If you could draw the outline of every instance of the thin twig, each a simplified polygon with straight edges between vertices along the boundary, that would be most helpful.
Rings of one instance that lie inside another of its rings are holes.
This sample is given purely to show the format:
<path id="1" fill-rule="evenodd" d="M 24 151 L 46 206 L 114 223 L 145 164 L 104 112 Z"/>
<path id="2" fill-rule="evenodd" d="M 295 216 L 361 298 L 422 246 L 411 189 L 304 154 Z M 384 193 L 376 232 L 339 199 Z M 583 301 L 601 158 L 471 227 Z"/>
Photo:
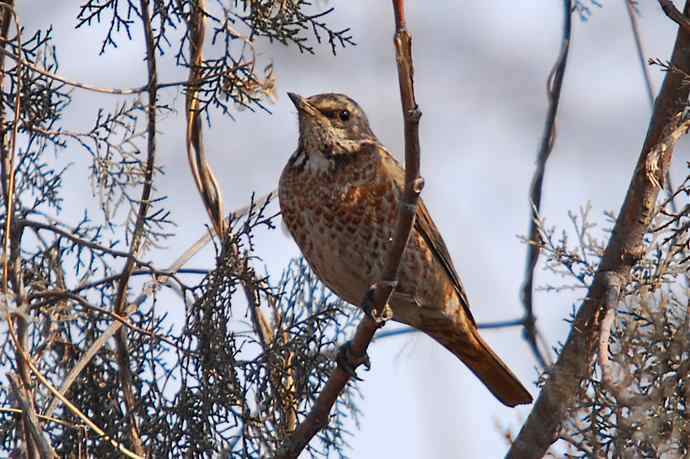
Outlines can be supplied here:
<path id="1" fill-rule="evenodd" d="M 31 371 L 36 377 L 38 381 L 42 384 L 56 397 L 77 417 L 81 419 L 88 427 L 119 451 L 128 457 L 135 459 L 144 459 L 144 457 L 136 454 L 114 439 L 109 436 L 89 418 L 77 407 L 61 394 L 39 370 L 34 365 L 30 357 L 21 347 L 17 347 L 18 339 L 14 331 L 13 327 L 8 327 L 10 338 Z"/>
<path id="2" fill-rule="evenodd" d="M 145 38 L 148 81 L 147 134 L 147 156 L 144 183 L 130 248 L 130 256 L 125 264 L 118 287 L 114 310 L 117 315 L 123 315 L 127 304 L 126 300 L 129 280 L 135 266 L 134 259 L 141 249 L 144 236 L 146 219 L 151 203 L 151 198 L 156 155 L 157 91 L 157 73 L 155 40 L 151 22 L 148 0 L 140 0 L 140 12 Z M 134 414 L 136 401 L 132 385 L 132 377 L 129 365 L 129 354 L 126 329 L 122 328 L 114 335 L 117 346 L 118 374 L 129 419 L 129 435 L 135 451 L 142 456 L 146 455 L 140 435 L 137 420 Z"/>
<path id="3" fill-rule="evenodd" d="M 572 31 L 572 0 L 564 0 L 562 8 L 563 14 L 563 27 L 560 52 L 547 80 L 547 93 L 549 104 L 539 152 L 530 188 L 530 215 L 528 241 L 541 242 L 538 226 L 538 220 L 541 210 L 542 192 L 546 164 L 552 151 L 556 136 L 556 122 L 563 81 L 567 64 Z M 540 366 L 544 367 L 552 364 L 551 356 L 548 348 L 540 349 L 540 334 L 536 324 L 533 301 L 534 291 L 534 280 L 535 270 L 540 251 L 540 244 L 527 244 L 527 252 L 525 272 L 525 279 L 521 288 L 521 298 L 525 311 L 524 328 L 524 336 Z"/>
<path id="4" fill-rule="evenodd" d="M 45 421 L 50 422 L 74 429 L 83 429 L 87 427 L 86 425 L 82 424 L 74 424 L 57 418 L 36 414 L 37 418 Z M 17 414 L 22 415 L 24 414 L 24 410 L 18 408 L 14 408 L 0 407 L 0 412 L 7 413 Z"/>
<path id="5" fill-rule="evenodd" d="M 134 264 L 153 269 L 151 264 L 138 259 L 131 254 L 130 251 L 121 251 L 106 247 L 79 237 L 72 233 L 63 230 L 53 225 L 48 224 L 32 220 L 25 219 L 17 220 L 16 227 L 20 228 L 25 226 L 41 230 L 44 230 L 52 232 L 61 237 L 68 239 L 78 245 L 90 248 L 90 249 L 110 255 L 114 257 L 131 258 Z"/>
<path id="6" fill-rule="evenodd" d="M 577 313 L 567 340 L 527 420 L 511 447 L 506 458 L 535 459 L 543 457 L 549 447 L 558 437 L 558 430 L 577 400 L 581 382 L 589 376 L 590 359 L 595 349 L 607 296 L 606 276 L 613 274 L 619 277 L 620 285 L 626 285 L 630 277 L 631 268 L 644 253 L 643 240 L 653 218 L 656 201 L 667 170 L 670 165 L 675 143 L 688 126 L 687 121 L 679 125 L 677 113 L 682 111 L 687 101 L 690 89 L 679 72 L 667 72 L 657 99 L 644 144 L 628 190 L 601 261 L 585 299 Z M 671 60 L 672 64 L 685 72 L 690 71 L 690 34 L 683 27 L 679 29 Z M 685 4 L 684 14 L 689 14 L 690 1 Z"/>
<path id="7" fill-rule="evenodd" d="M 647 55 L 644 48 L 635 8 L 631 0 L 624 0 L 631 25 L 631 28 L 635 42 L 638 59 L 645 84 L 645 88 L 650 106 L 652 109 L 654 105 L 654 97 L 655 91 L 651 77 Z"/>
<path id="8" fill-rule="evenodd" d="M 206 231 L 200 238 L 172 263 L 168 270 L 171 272 L 176 272 L 211 241 L 213 233 Z M 261 208 L 277 196 L 277 192 L 275 190 L 267 194 L 256 200 L 253 205 L 250 204 L 243 207 L 230 213 L 229 217 L 226 221 L 226 226 L 230 220 L 235 220 L 247 214 L 253 206 L 255 208 Z"/>
<path id="9" fill-rule="evenodd" d="M 405 183 L 400 205 L 397 225 L 391 245 L 387 253 L 381 280 L 375 285 L 373 293 L 365 298 L 364 303 L 368 302 L 367 298 L 371 299 L 372 315 L 380 317 L 397 283 L 400 262 L 414 223 L 417 202 L 424 182 L 419 175 L 420 157 L 419 134 L 419 121 L 421 114 L 415 101 L 413 85 L 413 65 L 411 47 L 411 37 L 407 31 L 404 10 L 404 0 L 393 0 L 396 30 L 394 39 L 405 132 Z M 338 397 L 352 376 L 340 367 L 336 366 L 307 415 L 276 454 L 277 458 L 296 458 L 317 433 L 328 424 L 329 414 Z M 355 355 L 365 355 L 368 347 L 376 332 L 385 322 L 366 316 L 359 323 L 354 337 L 350 343 L 351 352 Z"/>
<path id="10" fill-rule="evenodd" d="M 176 349 L 181 352 L 188 352 L 180 348 L 178 344 L 164 336 L 157 334 L 152 330 L 148 330 L 138 326 L 130 321 L 127 317 L 119 315 L 112 311 L 97 306 L 91 303 L 84 298 L 74 293 L 68 291 L 52 290 L 35 295 L 39 298 L 50 298 L 49 302 L 54 302 L 63 299 L 71 300 L 77 303 L 83 307 L 94 312 L 106 315 L 119 322 L 131 330 L 146 336 L 154 340 L 161 341 Z"/>
<path id="11" fill-rule="evenodd" d="M 3 268 L 2 279 L 2 291 L 8 293 L 9 289 L 10 263 L 14 269 L 13 289 L 15 293 L 15 300 L 18 305 L 24 304 L 20 257 L 20 250 L 21 229 L 14 229 L 15 196 L 15 170 L 16 148 L 20 116 L 22 109 L 23 78 L 24 66 L 18 65 L 17 70 L 12 130 L 9 141 L 9 149 L 5 144 L 5 136 L 2 132 L 2 177 L 5 202 L 6 218 L 4 232 L 2 263 Z M 22 314 L 17 314 L 16 327 L 16 339 L 12 340 L 15 347 L 16 363 L 21 382 L 20 391 L 30 393 L 31 381 L 29 372 L 23 359 L 24 349 L 27 344 L 27 324 L 23 308 L 17 308 Z M 23 53 L 22 36 L 22 29 L 12 1 L 0 3 L 3 10 L 2 38 L 6 43 L 10 20 L 13 19 L 16 30 L 16 44 L 19 54 Z M 37 454 L 35 441 L 30 417 L 34 407 L 22 417 L 22 433 L 26 447 L 26 455 L 31 459 Z M 12 319 L 7 302 L 5 306 L 8 330 L 13 337 L 15 336 L 15 323 Z M 3 59 L 0 71 L 0 88 L 4 85 L 5 68 Z M 5 126 L 4 107 L 0 116 L 1 123 L 0 127 L 4 132 Z M 28 402 L 33 404 L 33 397 L 28 396 Z M 5 301 L 8 301 L 9 295 L 5 294 Z"/>
<path id="12" fill-rule="evenodd" d="M 51 72 L 16 55 L 4 48 L 0 48 L 0 60 L 4 61 L 4 57 L 8 57 L 23 66 L 47 78 L 72 87 L 92 92 L 102 94 L 125 96 L 138 95 L 149 91 L 149 84 L 128 88 L 115 88 L 101 87 L 73 80 L 68 79 L 58 74 Z M 199 85 L 207 81 L 223 76 L 225 74 L 210 74 L 205 77 L 194 81 L 184 80 L 156 84 L 157 90 L 175 87 L 182 87 L 192 85 Z"/>
<path id="13" fill-rule="evenodd" d="M 625 381 L 621 384 L 616 383 L 613 373 L 614 369 L 609 357 L 609 343 L 611 334 L 611 330 L 614 325 L 621 288 L 619 281 L 616 275 L 612 273 L 606 273 L 604 281 L 607 294 L 604 317 L 601 321 L 601 328 L 598 349 L 598 360 L 602 376 L 602 386 L 616 397 L 617 402 L 630 407 L 639 405 L 643 401 L 644 397 L 637 396 L 630 393 L 629 388 L 629 381 Z"/>
<path id="14" fill-rule="evenodd" d="M 82 358 L 74 366 L 64 380 L 59 391 L 62 395 L 66 394 L 79 375 L 83 370 L 106 343 L 122 328 L 123 324 L 118 321 L 111 324 L 82 356 Z M 173 274 L 179 272 L 184 265 L 200 250 L 210 241 L 211 237 L 210 233 L 206 232 L 204 236 L 195 243 L 188 249 L 166 269 L 162 272 Z M 130 304 L 122 317 L 126 317 L 133 312 L 153 294 L 157 282 L 165 282 L 164 276 L 162 275 L 155 278 L 153 285 L 145 286 L 143 292 Z M 53 399 L 43 414 L 50 417 L 59 404 L 58 397 Z M 235 218 L 239 218 L 244 215 L 249 211 L 250 206 L 246 206 L 237 210 L 231 214 Z M 256 201 L 264 203 L 268 202 L 276 194 L 272 192 Z M 82 288 L 76 289 L 71 293 L 76 293 L 83 289 Z"/>

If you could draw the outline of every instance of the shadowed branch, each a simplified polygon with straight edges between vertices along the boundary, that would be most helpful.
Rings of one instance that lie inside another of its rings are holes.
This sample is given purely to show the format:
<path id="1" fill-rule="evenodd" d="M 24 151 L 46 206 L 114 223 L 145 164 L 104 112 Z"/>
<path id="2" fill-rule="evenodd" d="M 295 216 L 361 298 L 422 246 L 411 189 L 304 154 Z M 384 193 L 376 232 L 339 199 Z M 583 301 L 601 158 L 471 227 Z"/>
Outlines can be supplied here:
<path id="1" fill-rule="evenodd" d="M 687 127 L 686 123 L 679 124 L 677 113 L 685 107 L 690 89 L 679 72 L 668 72 L 656 101 L 645 141 L 629 187 L 600 264 L 584 301 L 577 312 L 570 334 L 527 420 L 511 447 L 506 457 L 512 459 L 542 458 L 550 445 L 558 438 L 558 431 L 569 410 L 576 402 L 582 381 L 588 377 L 590 359 L 596 348 L 605 306 L 612 285 L 625 285 L 630 277 L 631 268 L 643 252 L 643 238 L 650 225 L 659 192 L 670 164 L 675 143 Z M 671 60 L 673 65 L 688 73 L 690 69 L 689 49 L 690 45 L 690 34 L 681 26 L 678 33 Z M 616 282 L 611 282 L 609 276 L 616 276 Z M 690 1 L 685 7 L 686 15 L 690 6 Z"/>
<path id="2" fill-rule="evenodd" d="M 125 316 L 127 307 L 127 295 L 129 280 L 135 267 L 135 258 L 141 250 L 148 213 L 151 206 L 151 200 L 156 157 L 157 92 L 157 76 L 156 54 L 148 0 L 140 0 L 140 9 L 142 23 L 144 30 L 148 79 L 147 134 L 147 158 L 145 171 L 146 175 L 141 196 L 130 248 L 130 256 L 125 264 L 118 286 L 114 312 L 119 316 Z M 127 329 L 123 327 L 116 332 L 115 337 L 117 348 L 118 373 L 129 418 L 129 436 L 135 452 L 141 456 L 146 456 L 139 430 L 139 425 L 134 413 L 137 402 L 132 385 L 132 379 L 127 334 Z"/>
<path id="3" fill-rule="evenodd" d="M 570 45 L 572 29 L 572 0 L 563 0 L 563 28 L 560 52 L 548 78 L 547 85 L 547 92 L 549 104 L 545 125 L 535 170 L 530 187 L 530 222 L 528 236 L 528 241 L 534 241 L 527 244 L 527 252 L 525 272 L 525 279 L 521 288 L 521 299 L 525 310 L 524 327 L 524 336 L 541 367 L 552 364 L 548 347 L 543 345 L 541 336 L 536 326 L 536 318 L 533 305 L 535 268 L 539 257 L 541 240 L 537 223 L 541 210 L 542 190 L 546 164 L 552 151 L 556 136 L 556 122 L 563 80 L 565 73 Z"/>

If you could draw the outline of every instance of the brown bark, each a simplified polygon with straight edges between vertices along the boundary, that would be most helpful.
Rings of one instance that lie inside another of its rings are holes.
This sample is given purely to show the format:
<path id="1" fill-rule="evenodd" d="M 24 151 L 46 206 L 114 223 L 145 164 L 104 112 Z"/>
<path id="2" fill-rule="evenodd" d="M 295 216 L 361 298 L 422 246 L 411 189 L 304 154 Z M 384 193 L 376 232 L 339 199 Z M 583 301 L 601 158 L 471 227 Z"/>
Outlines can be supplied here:
<path id="1" fill-rule="evenodd" d="M 541 458 L 556 439 L 559 428 L 576 402 L 582 381 L 589 376 L 590 361 L 596 346 L 610 282 L 606 282 L 608 276 L 616 276 L 618 285 L 625 285 L 629 279 L 631 269 L 643 252 L 643 237 L 651 222 L 658 194 L 671 161 L 674 144 L 666 136 L 676 119 L 675 115 L 685 107 L 690 89 L 688 85 L 683 84 L 684 77 L 681 72 L 669 71 L 657 98 L 645 141 L 627 193 L 599 267 L 585 300 L 578 311 L 569 336 L 555 365 L 549 372 L 549 377 L 533 407 L 532 411 L 506 456 L 510 459 Z M 673 66 L 686 73 L 690 73 L 690 58 L 689 54 L 690 34 L 680 26 L 671 61 Z M 690 1 L 684 7 L 685 16 L 689 13 Z"/>

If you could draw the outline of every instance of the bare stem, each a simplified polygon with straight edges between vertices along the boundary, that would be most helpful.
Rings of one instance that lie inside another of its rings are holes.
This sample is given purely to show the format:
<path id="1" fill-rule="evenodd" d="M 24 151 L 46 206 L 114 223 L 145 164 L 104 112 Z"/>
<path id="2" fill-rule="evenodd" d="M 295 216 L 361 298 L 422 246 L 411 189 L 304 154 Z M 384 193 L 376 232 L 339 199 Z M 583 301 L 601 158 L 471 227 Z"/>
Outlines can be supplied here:
<path id="1" fill-rule="evenodd" d="M 117 293 L 114 312 L 119 316 L 124 316 L 127 304 L 127 292 L 130 277 L 135 267 L 135 259 L 141 248 L 145 230 L 145 224 L 150 206 L 156 151 L 157 91 L 157 73 L 154 38 L 148 0 L 140 0 L 141 19 L 145 36 L 148 79 L 147 136 L 147 159 L 145 173 L 145 179 L 130 248 L 129 256 L 121 275 Z M 127 335 L 127 329 L 123 327 L 119 329 L 115 335 L 116 342 L 120 383 L 122 387 L 127 413 L 130 419 L 129 436 L 136 453 L 142 456 L 146 455 L 140 436 L 137 419 L 134 414 L 136 403 L 132 382 Z"/>
<path id="2" fill-rule="evenodd" d="M 375 289 L 371 297 L 372 315 L 380 317 L 397 283 L 399 267 L 415 218 L 417 201 L 424 184 L 419 174 L 420 163 L 419 122 L 421 114 L 415 101 L 413 83 L 413 66 L 411 46 L 411 38 L 405 27 L 404 0 L 392 0 L 395 15 L 396 31 L 394 38 L 405 132 L 405 183 L 400 206 L 397 225 L 392 242 L 386 257 L 381 281 L 375 284 Z M 277 459 L 296 458 L 316 434 L 327 425 L 330 411 L 351 377 L 349 373 L 336 366 L 308 414 L 297 427 L 291 436 L 276 454 Z M 354 337 L 350 343 L 352 353 L 356 355 L 364 355 L 376 332 L 384 323 L 365 316 L 358 325 Z"/>
<path id="3" fill-rule="evenodd" d="M 23 67 L 19 66 L 17 71 L 12 130 L 8 140 L 5 131 L 7 125 L 5 117 L 4 107 L 0 109 L 0 126 L 2 133 L 0 140 L 0 147 L 2 154 L 1 175 L 6 214 L 3 243 L 2 271 L 2 290 L 5 294 L 5 302 L 8 298 L 10 276 L 12 272 L 12 286 L 16 303 L 21 313 L 13 320 L 10 311 L 6 317 L 9 332 L 14 338 L 16 364 L 21 384 L 17 389 L 20 394 L 25 394 L 27 403 L 33 404 L 33 394 L 30 374 L 23 357 L 27 346 L 27 331 L 28 325 L 25 317 L 26 307 L 20 259 L 21 229 L 17 229 L 14 221 L 15 201 L 15 170 L 16 146 L 22 108 L 22 77 Z M 22 53 L 22 29 L 14 8 L 14 0 L 0 3 L 2 18 L 0 33 L 4 45 L 7 41 L 10 21 L 14 20 L 16 31 L 16 47 Z M 30 411 L 25 411 L 22 420 L 22 434 L 26 448 L 26 456 L 30 458 L 36 457 L 41 447 L 35 440 L 33 421 L 31 417 L 33 406 Z M 0 62 L 0 88 L 4 85 L 5 70 L 4 59 Z M 5 303 L 5 309 L 9 312 L 9 307 Z"/>
<path id="4" fill-rule="evenodd" d="M 547 93 L 549 104 L 542 139 L 530 188 L 530 215 L 528 240 L 538 242 L 527 244 L 527 251 L 525 273 L 525 279 L 521 288 L 521 299 L 525 310 L 524 327 L 524 336 L 540 366 L 544 367 L 552 364 L 551 358 L 548 348 L 541 350 L 540 345 L 540 334 L 536 324 L 533 301 L 535 268 L 539 257 L 541 239 L 538 226 L 538 220 L 541 208 L 544 175 L 547 162 L 553 149 L 556 136 L 556 122 L 563 80 L 566 68 L 572 31 L 572 0 L 563 0 L 563 27 L 560 52 L 547 80 Z"/>

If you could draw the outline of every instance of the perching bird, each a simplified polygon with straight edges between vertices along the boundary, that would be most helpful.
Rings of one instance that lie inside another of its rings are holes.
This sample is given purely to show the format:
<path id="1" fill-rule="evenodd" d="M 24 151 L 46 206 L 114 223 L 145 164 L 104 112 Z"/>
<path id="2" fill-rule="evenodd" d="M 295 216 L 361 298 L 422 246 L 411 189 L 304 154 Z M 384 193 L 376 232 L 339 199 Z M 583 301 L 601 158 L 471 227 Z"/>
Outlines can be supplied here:
<path id="1" fill-rule="evenodd" d="M 404 184 L 404 170 L 371 131 L 366 115 L 355 101 L 342 94 L 322 94 L 306 98 L 287 93 L 297 108 L 299 117 L 299 145 L 283 170 L 279 185 L 279 200 L 284 222 L 314 272 L 334 292 L 350 304 L 359 305 L 371 285 L 380 279 L 387 250 L 397 223 L 398 209 Z M 415 223 L 400 265 L 399 282 L 389 302 L 395 320 L 423 331 L 458 357 L 488 388 L 506 406 L 532 403 L 532 397 L 511 371 L 479 335 L 464 289 L 451 260 L 446 246 L 424 203 L 419 200 Z"/>

